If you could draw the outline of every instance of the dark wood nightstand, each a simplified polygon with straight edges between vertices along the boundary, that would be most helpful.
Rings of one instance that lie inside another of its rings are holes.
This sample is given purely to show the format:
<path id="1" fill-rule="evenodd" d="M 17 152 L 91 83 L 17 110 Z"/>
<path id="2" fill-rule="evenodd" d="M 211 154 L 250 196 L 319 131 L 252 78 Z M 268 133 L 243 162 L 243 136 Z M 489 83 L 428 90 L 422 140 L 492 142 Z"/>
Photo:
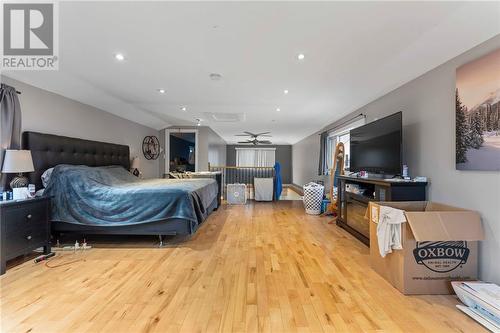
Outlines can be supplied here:
<path id="1" fill-rule="evenodd" d="M 50 238 L 50 223 L 49 218 L 50 202 L 50 198 L 42 197 L 31 199 L 14 201 L 14 200 L 0 202 L 0 274 L 4 274 L 6 270 L 6 261 L 21 255 L 24 255 L 40 247 L 44 247 L 44 253 L 47 254 L 51 251 Z"/>

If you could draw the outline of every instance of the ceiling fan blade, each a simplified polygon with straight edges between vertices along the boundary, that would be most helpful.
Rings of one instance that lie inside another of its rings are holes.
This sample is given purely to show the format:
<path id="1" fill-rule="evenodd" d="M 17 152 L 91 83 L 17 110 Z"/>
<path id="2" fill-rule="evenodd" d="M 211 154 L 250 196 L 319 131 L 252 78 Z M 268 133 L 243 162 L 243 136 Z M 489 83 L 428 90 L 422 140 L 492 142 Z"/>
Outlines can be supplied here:
<path id="1" fill-rule="evenodd" d="M 268 140 L 260 140 L 262 141 L 258 141 L 258 143 L 263 144 L 272 144 L 272 142 Z"/>
<path id="2" fill-rule="evenodd" d="M 246 131 L 242 132 L 245 133 L 249 135 L 255 137 L 259 135 L 255 134 L 254 134 L 250 132 Z"/>
<path id="3" fill-rule="evenodd" d="M 272 135 L 269 135 L 266 134 L 262 135 L 258 135 L 261 137 L 272 137 Z"/>
<path id="4" fill-rule="evenodd" d="M 257 136 L 261 136 L 266 134 L 270 134 L 272 132 L 267 131 L 269 132 L 264 132 L 256 134 L 254 135 Z"/>
<path id="5" fill-rule="evenodd" d="M 247 134 L 236 134 L 238 135 L 234 135 L 237 136 L 246 137 L 250 135 Z"/>
<path id="6" fill-rule="evenodd" d="M 241 144 L 245 144 L 252 143 L 252 141 L 240 141 L 237 143 Z"/>

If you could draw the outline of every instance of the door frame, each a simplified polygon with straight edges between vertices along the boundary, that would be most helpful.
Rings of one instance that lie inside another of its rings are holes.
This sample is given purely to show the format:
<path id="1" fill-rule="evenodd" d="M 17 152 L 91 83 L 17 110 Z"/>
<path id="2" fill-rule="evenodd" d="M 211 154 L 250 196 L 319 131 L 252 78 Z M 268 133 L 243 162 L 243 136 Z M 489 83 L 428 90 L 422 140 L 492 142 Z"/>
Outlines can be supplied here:
<path id="1" fill-rule="evenodd" d="M 198 129 L 174 129 L 165 129 L 165 171 L 164 169 L 165 174 L 169 174 L 170 150 L 170 134 L 175 133 L 195 133 L 195 172 L 199 172 L 199 136 Z"/>

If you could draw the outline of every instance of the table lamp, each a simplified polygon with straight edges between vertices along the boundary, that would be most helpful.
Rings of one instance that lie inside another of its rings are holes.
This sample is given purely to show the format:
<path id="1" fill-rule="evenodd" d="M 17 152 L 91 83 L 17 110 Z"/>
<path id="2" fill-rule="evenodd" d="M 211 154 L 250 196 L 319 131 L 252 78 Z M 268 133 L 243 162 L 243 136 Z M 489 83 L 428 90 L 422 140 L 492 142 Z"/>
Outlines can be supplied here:
<path id="1" fill-rule="evenodd" d="M 27 187 L 28 185 L 28 178 L 22 175 L 23 172 L 34 172 L 34 167 L 30 150 L 6 150 L 2 169 L 2 173 L 17 173 L 17 176 L 14 177 L 10 183 L 12 189 L 16 188 Z"/>

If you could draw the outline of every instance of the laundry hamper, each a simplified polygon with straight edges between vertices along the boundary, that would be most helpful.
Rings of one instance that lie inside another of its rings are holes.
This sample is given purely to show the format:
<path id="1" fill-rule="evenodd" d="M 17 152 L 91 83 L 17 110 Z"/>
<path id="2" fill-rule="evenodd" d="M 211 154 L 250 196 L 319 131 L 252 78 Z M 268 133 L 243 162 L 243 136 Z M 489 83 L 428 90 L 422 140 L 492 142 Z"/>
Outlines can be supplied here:
<path id="1" fill-rule="evenodd" d="M 321 208 L 324 192 L 324 186 L 313 182 L 303 185 L 303 190 L 304 194 L 303 197 L 303 201 L 306 213 L 313 215 L 319 215 L 321 212 Z"/>

